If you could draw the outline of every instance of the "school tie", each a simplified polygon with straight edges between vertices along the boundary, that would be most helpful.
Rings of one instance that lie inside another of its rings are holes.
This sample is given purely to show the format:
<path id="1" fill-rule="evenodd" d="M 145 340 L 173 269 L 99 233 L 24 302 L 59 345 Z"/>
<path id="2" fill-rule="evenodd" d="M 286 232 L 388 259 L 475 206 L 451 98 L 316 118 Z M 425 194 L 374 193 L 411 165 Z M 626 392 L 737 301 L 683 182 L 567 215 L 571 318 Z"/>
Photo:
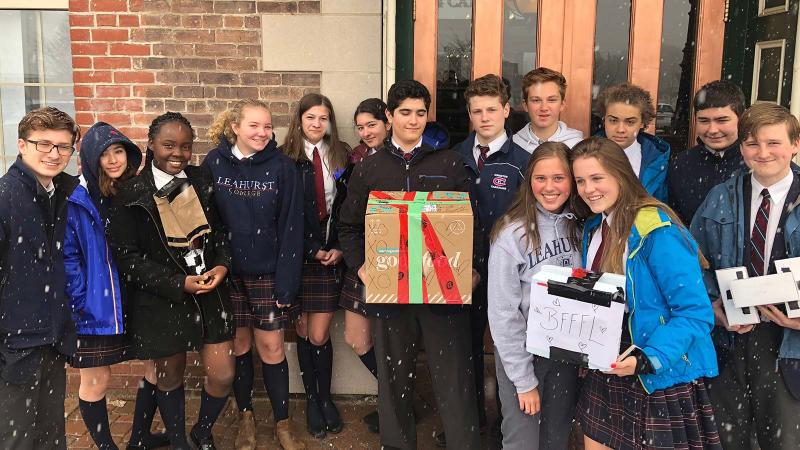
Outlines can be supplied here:
<path id="1" fill-rule="evenodd" d="M 479 172 L 482 171 L 489 151 L 489 146 L 476 145 L 479 150 L 480 154 L 479 154 L 477 163 Z"/>
<path id="2" fill-rule="evenodd" d="M 767 260 L 765 255 L 767 230 L 770 211 L 770 195 L 768 189 L 764 188 L 761 193 L 762 201 L 756 215 L 751 236 L 750 249 L 750 268 L 754 275 L 759 276 L 764 275 L 764 267 Z"/>
<path id="3" fill-rule="evenodd" d="M 313 164 L 315 175 L 315 197 L 319 220 L 321 221 L 327 218 L 327 208 L 325 196 L 324 177 L 322 162 L 316 145 L 313 150 Z"/>
<path id="4" fill-rule="evenodd" d="M 592 272 L 599 272 L 604 251 L 608 235 L 609 229 L 608 225 L 605 219 L 602 221 L 601 234 L 601 242 L 598 248 L 594 258 L 592 262 L 591 269 Z"/>

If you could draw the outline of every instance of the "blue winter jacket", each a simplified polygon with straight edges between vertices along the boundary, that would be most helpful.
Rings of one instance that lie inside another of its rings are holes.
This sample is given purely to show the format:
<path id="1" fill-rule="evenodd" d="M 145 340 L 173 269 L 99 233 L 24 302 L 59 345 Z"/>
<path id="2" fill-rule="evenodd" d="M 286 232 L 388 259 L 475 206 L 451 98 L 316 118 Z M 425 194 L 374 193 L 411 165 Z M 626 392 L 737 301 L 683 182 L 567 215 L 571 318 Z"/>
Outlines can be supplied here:
<path id="1" fill-rule="evenodd" d="M 67 226 L 64 242 L 64 261 L 67 280 L 66 289 L 69 298 L 77 333 L 81 335 L 114 335 L 123 333 L 123 316 L 121 292 L 117 269 L 105 236 L 105 222 L 100 216 L 86 188 L 78 185 L 68 199 L 67 212 Z"/>
<path id="2" fill-rule="evenodd" d="M 215 202 L 223 222 L 228 230 L 232 257 L 232 273 L 238 275 L 252 275 L 275 274 L 276 300 L 282 304 L 292 304 L 298 292 L 303 258 L 303 190 L 300 177 L 294 161 L 279 151 L 273 139 L 264 149 L 247 158 L 240 160 L 233 155 L 231 146 L 223 136 L 220 145 L 208 154 L 203 163 L 204 169 L 210 171 L 215 183 Z"/>
<path id="3" fill-rule="evenodd" d="M 713 188 L 695 214 L 691 224 L 691 231 L 698 243 L 701 250 L 710 263 L 710 268 L 704 271 L 704 280 L 709 298 L 713 300 L 720 297 L 714 270 L 744 266 L 744 255 L 745 231 L 750 227 L 744 223 L 745 214 L 744 208 L 749 206 L 744 204 L 743 182 L 750 174 L 741 170 L 737 175 Z M 800 257 L 800 208 L 797 208 L 800 198 L 794 199 L 787 198 L 786 206 L 789 210 L 784 227 L 784 237 L 787 256 L 792 257 Z M 784 330 L 783 340 L 778 353 L 778 358 L 800 359 L 800 331 L 788 329 Z M 715 332 L 715 344 L 725 350 L 731 349 L 736 335 L 719 327 Z M 793 165 L 792 169 L 796 179 L 800 174 L 800 168 Z"/>
<path id="4" fill-rule="evenodd" d="M 654 197 L 663 202 L 667 203 L 668 195 L 667 174 L 671 151 L 670 144 L 660 138 L 644 132 L 640 131 L 637 136 L 637 141 L 641 145 L 642 151 L 642 156 L 641 167 L 639 173 L 639 179 L 646 190 Z M 597 135 L 603 137 L 607 137 L 605 131 L 601 130 Z"/>
<path id="5" fill-rule="evenodd" d="M 639 211 L 628 238 L 628 256 L 625 263 L 626 297 L 629 313 L 628 327 L 633 341 L 648 358 L 655 372 L 638 376 L 646 392 L 650 393 L 704 377 L 712 377 L 718 374 L 716 355 L 710 334 L 714 324 L 714 315 L 703 284 L 696 242 L 682 225 L 676 224 L 661 210 L 653 207 L 645 207 Z M 592 234 L 601 223 L 602 215 L 595 215 L 586 222 L 583 240 L 583 259 L 585 262 Z"/>

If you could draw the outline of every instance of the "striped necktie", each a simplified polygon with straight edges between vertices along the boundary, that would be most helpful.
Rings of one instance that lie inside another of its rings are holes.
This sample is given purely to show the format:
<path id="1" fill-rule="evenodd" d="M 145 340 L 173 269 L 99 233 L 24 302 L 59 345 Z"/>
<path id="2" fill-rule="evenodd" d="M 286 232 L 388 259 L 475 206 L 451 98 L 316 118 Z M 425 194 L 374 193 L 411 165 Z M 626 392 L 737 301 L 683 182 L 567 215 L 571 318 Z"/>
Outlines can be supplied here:
<path id="1" fill-rule="evenodd" d="M 482 171 L 486 161 L 489 150 L 489 146 L 476 145 L 480 153 L 479 154 L 477 164 L 479 172 Z"/>
<path id="2" fill-rule="evenodd" d="M 765 264 L 768 260 L 765 253 L 766 247 L 766 240 L 768 223 L 770 211 L 770 196 L 769 192 L 766 188 L 761 191 L 762 200 L 761 204 L 756 214 L 751 236 L 750 249 L 750 268 L 753 274 L 757 276 L 764 275 L 765 269 Z"/>

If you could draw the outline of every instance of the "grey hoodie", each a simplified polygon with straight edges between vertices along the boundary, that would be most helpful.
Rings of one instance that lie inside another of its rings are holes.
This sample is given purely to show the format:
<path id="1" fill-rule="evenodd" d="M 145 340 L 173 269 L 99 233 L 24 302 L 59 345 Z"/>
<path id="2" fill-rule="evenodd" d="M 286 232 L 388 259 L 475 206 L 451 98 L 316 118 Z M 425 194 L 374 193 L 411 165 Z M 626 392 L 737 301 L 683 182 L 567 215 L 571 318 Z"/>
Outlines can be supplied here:
<path id="1" fill-rule="evenodd" d="M 570 128 L 563 122 L 559 121 L 557 129 L 553 136 L 545 140 L 538 137 L 533 133 L 529 123 L 522 129 L 513 136 L 513 141 L 528 152 L 532 154 L 537 147 L 541 144 L 548 141 L 562 142 L 570 148 L 574 147 L 577 143 L 583 140 L 583 133 L 579 130 Z"/>
<path id="2" fill-rule="evenodd" d="M 568 239 L 567 222 L 576 218 L 566 210 L 561 214 L 551 214 L 538 205 L 537 223 L 541 242 L 535 250 L 525 244 L 523 222 L 515 222 L 504 227 L 491 247 L 488 265 L 488 316 L 490 329 L 495 346 L 509 380 L 515 385 L 518 393 L 528 392 L 539 385 L 534 372 L 533 357 L 525 348 L 530 288 L 533 275 L 545 264 L 574 267 L 582 267 L 580 247 L 571 245 Z"/>

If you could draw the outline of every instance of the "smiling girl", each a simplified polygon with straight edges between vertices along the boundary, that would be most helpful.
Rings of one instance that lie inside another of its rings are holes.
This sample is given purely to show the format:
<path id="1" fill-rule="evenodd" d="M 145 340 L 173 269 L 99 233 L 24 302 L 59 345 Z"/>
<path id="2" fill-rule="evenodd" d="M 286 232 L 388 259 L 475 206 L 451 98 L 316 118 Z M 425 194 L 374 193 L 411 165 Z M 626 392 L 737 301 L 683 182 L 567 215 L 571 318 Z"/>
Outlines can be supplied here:
<path id="1" fill-rule="evenodd" d="M 503 449 L 566 448 L 577 395 L 577 366 L 534 356 L 526 351 L 525 342 L 531 280 L 544 264 L 572 267 L 581 267 L 579 247 L 581 227 L 579 218 L 588 215 L 588 209 L 576 197 L 568 156 L 569 148 L 562 142 L 544 142 L 533 153 L 525 172 L 527 183 L 521 186 L 507 212 L 500 218 L 492 231 L 488 271 L 488 314 L 490 328 L 496 349 L 495 356 L 499 398 L 502 406 Z M 543 260 L 536 255 L 551 254 L 549 249 L 559 249 Z"/>
<path id="2" fill-rule="evenodd" d="M 585 268 L 626 275 L 626 312 L 622 330 L 620 353 L 634 345 L 633 354 L 611 364 L 610 372 L 590 371 L 580 397 L 577 415 L 585 436 L 584 441 L 586 450 L 679 448 L 684 449 L 722 449 L 704 379 L 718 375 L 717 362 L 710 334 L 714 324 L 714 315 L 703 284 L 700 263 L 704 261 L 694 240 L 671 209 L 648 194 L 641 185 L 619 145 L 605 138 L 592 137 L 575 146 L 572 155 L 572 167 L 579 195 L 596 215 L 588 220 L 584 229 L 582 252 Z"/>
<path id="3" fill-rule="evenodd" d="M 334 225 L 338 211 L 333 207 L 338 189 L 337 184 L 348 163 L 349 147 L 339 140 L 334 111 L 329 99 L 321 94 L 311 93 L 302 97 L 291 119 L 287 138 L 281 150 L 296 162 L 301 175 L 305 202 L 304 232 L 304 260 L 299 298 L 303 314 L 297 324 L 298 344 L 298 358 L 307 398 L 306 412 L 308 432 L 319 439 L 327 433 L 339 433 L 343 427 L 338 410 L 330 398 L 333 353 L 329 330 L 333 314 L 338 307 L 343 266 L 337 231 Z"/>
<path id="4" fill-rule="evenodd" d="M 198 167 L 188 165 L 192 155 L 194 132 L 188 120 L 182 114 L 169 112 L 157 117 L 149 127 L 147 159 L 141 174 L 120 185 L 118 195 L 114 198 L 110 229 L 111 240 L 120 274 L 128 280 L 130 292 L 130 331 L 135 354 L 142 359 L 154 359 L 157 371 L 156 398 L 172 448 L 189 449 L 185 434 L 185 402 L 183 385 L 187 351 L 199 350 L 205 370 L 205 377 L 198 420 L 189 434 L 195 446 L 204 449 L 214 449 L 211 429 L 226 403 L 234 375 L 233 338 L 233 316 L 225 278 L 231 265 L 226 232 L 218 217 L 210 177 Z"/>
<path id="5" fill-rule="evenodd" d="M 297 316 L 299 308 L 296 302 L 302 265 L 302 187 L 294 162 L 279 151 L 274 139 L 271 113 L 266 103 L 260 100 L 240 100 L 230 109 L 220 114 L 209 129 L 208 140 L 219 145 L 204 159 L 203 167 L 212 173 L 216 189 L 215 201 L 223 222 L 229 230 L 232 253 L 232 293 L 236 330 L 234 349 L 236 356 L 236 375 L 233 388 L 241 418 L 235 445 L 240 450 L 253 450 L 256 446 L 256 427 L 253 415 L 252 394 L 254 378 L 252 347 L 254 339 L 261 363 L 262 378 L 271 403 L 277 436 L 284 450 L 303 449 L 303 444 L 294 438 L 289 426 L 289 372 L 284 350 L 284 330 Z"/>

